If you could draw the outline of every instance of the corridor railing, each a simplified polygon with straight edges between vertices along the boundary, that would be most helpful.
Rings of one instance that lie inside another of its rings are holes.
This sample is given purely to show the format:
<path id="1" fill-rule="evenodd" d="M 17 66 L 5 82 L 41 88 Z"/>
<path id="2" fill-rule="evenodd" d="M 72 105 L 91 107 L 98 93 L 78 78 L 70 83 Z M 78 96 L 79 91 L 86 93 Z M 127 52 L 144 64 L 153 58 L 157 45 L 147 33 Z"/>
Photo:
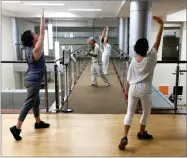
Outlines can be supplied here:
<path id="1" fill-rule="evenodd" d="M 16 61 L 1 61 L 2 65 L 2 86 L 1 101 L 2 109 L 19 109 L 23 103 L 25 101 L 22 99 L 26 97 L 26 90 L 24 86 L 24 74 L 26 71 L 27 67 L 26 65 L 27 61 L 25 60 L 20 60 Z M 41 106 L 42 110 L 44 107 L 48 113 L 49 105 L 52 101 L 51 98 L 49 103 L 48 90 L 48 84 L 50 76 L 49 73 L 51 65 L 47 65 L 49 64 L 53 64 L 56 62 L 48 60 L 46 63 L 44 77 L 43 81 L 41 85 L 41 89 L 40 93 L 41 99 Z M 7 80 L 11 80 L 11 83 L 9 83 L 6 80 L 7 77 Z M 9 86 L 7 87 L 5 89 L 5 86 Z"/>
<path id="2" fill-rule="evenodd" d="M 66 100 L 75 84 L 80 76 L 87 63 L 88 57 L 87 59 L 84 55 L 85 50 L 86 51 L 87 46 L 84 45 L 73 51 L 69 51 L 71 56 L 73 57 L 68 66 L 68 85 L 69 86 L 65 85 L 65 78 L 66 78 L 63 65 L 57 63 L 61 61 L 62 57 L 58 60 L 46 60 L 45 74 L 44 79 L 41 86 L 40 94 L 41 100 L 41 104 L 40 108 L 42 109 L 46 109 L 46 112 L 53 111 L 51 107 L 50 106 L 56 102 L 60 104 L 62 108 L 62 106 Z M 25 60 L 21 60 L 13 61 L 3 60 L 5 61 L 1 61 L 3 70 L 2 73 L 2 80 L 3 80 L 2 84 L 4 84 L 2 87 L 1 99 L 2 103 L 2 109 L 20 109 L 23 103 L 26 96 L 26 90 L 24 86 L 24 75 L 27 69 L 27 61 Z M 6 79 L 11 76 L 11 83 Z M 66 92 L 65 88 L 67 87 L 69 88 Z M 60 96 L 60 102 L 59 101 L 59 97 L 56 96 Z M 60 109 L 60 105 L 59 107 L 57 106 L 59 110 Z M 60 85 L 60 90 L 58 90 L 58 89 Z M 60 84 L 59 86 L 59 82 L 60 80 Z M 72 60 L 75 59 L 76 61 Z"/>
<path id="3" fill-rule="evenodd" d="M 185 87 L 186 79 L 186 69 L 186 61 L 158 61 L 155 70 L 153 79 L 152 94 L 152 112 L 155 113 L 186 113 L 186 85 Z M 122 87 L 124 89 L 126 81 L 128 69 L 128 67 L 131 61 L 131 59 L 127 53 L 126 55 L 123 51 L 112 45 L 113 50 L 112 61 L 116 72 Z M 141 107 L 141 103 L 139 101 L 139 104 L 137 108 L 137 112 L 141 112 L 142 111 Z"/>
<path id="4" fill-rule="evenodd" d="M 124 89 L 126 81 L 128 68 L 129 64 L 131 61 L 131 57 L 127 54 L 125 53 L 121 50 L 116 47 L 117 46 L 111 45 L 113 49 L 112 52 L 113 52 L 112 55 L 112 62 L 114 66 L 114 68 L 119 79 L 121 85 L 123 89 Z"/>
<path id="5" fill-rule="evenodd" d="M 70 52 L 71 59 L 68 65 L 63 65 L 63 56 L 58 59 L 55 60 L 54 70 L 55 78 L 55 101 L 53 105 L 51 107 L 49 111 L 52 112 L 56 112 L 67 111 L 68 107 L 68 99 L 74 87 L 82 73 L 86 66 L 89 59 L 88 57 L 85 57 L 84 52 L 88 51 L 87 50 L 87 46 L 82 46 L 81 48 L 77 49 L 74 51 Z"/>

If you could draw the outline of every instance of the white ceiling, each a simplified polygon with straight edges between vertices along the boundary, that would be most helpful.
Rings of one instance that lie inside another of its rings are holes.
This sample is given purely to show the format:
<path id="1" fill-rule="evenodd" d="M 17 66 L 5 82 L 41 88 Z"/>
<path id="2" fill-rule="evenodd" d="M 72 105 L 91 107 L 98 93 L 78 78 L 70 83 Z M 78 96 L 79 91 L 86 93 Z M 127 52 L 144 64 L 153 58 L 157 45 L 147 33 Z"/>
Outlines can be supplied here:
<path id="1" fill-rule="evenodd" d="M 177 11 L 181 10 L 186 9 L 186 7 L 187 3 L 186 5 L 187 0 L 152 0 L 152 14 L 157 16 L 161 16 L 162 17 Z M 123 17 L 124 15 L 128 17 L 130 16 L 130 0 L 127 1 L 123 4 L 125 5 L 123 5 L 118 13 L 119 18 L 120 17 Z"/>
<path id="2" fill-rule="evenodd" d="M 130 0 L 123 1 L 121 0 L 115 0 L 113 1 L 109 0 L 105 0 L 89 1 L 91 0 L 83 1 L 73 1 L 69 0 L 71 1 L 38 1 L 36 2 L 49 3 L 57 3 L 61 2 L 65 4 L 65 6 L 51 7 L 45 7 L 45 16 L 48 17 L 62 17 L 71 18 L 82 17 L 86 18 L 101 17 L 125 17 L 129 16 L 130 12 Z M 30 6 L 28 6 L 24 5 L 24 0 L 19 3 L 2 3 L 2 13 L 6 15 L 20 17 L 39 17 L 42 9 L 42 7 Z M 153 8 L 152 6 L 153 15 L 162 16 L 164 16 L 173 12 L 186 8 L 186 0 L 153 0 Z M 100 12 L 82 12 L 68 11 L 68 9 L 102 9 L 102 11 Z"/>
<path id="3" fill-rule="evenodd" d="M 103 0 L 101 1 L 63 1 L 61 2 L 65 4 L 65 6 L 51 7 L 45 7 L 45 16 L 48 17 L 52 16 L 55 17 L 103 17 L 115 17 L 117 13 L 118 10 L 120 9 L 122 1 L 111 1 Z M 4 14 L 12 16 L 23 17 L 36 17 L 40 16 L 40 13 L 43 7 L 29 6 L 25 5 L 23 1 L 19 2 L 21 3 L 2 3 L 2 9 Z M 102 9 L 102 11 L 98 12 L 82 12 L 68 11 L 68 9 Z M 59 3 L 60 1 L 41 1 L 39 2 L 46 3 Z M 32 1 L 31 1 L 32 3 L 34 2 Z"/>

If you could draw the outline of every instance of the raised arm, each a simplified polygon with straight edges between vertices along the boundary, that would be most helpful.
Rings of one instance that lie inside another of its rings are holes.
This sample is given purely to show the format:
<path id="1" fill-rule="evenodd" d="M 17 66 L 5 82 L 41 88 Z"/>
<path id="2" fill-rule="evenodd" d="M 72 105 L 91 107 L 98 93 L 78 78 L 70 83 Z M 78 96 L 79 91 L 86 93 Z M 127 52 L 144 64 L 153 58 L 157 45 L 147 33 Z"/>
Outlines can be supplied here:
<path id="1" fill-rule="evenodd" d="M 106 44 L 108 40 L 108 31 L 109 29 L 107 25 L 105 35 L 104 44 Z"/>
<path id="2" fill-rule="evenodd" d="M 35 47 L 33 51 L 33 55 L 35 60 L 37 60 L 41 57 L 43 49 L 44 40 L 45 32 L 45 24 L 44 13 L 44 9 L 42 12 L 40 26 L 40 33 L 37 43 L 36 42 Z"/>
<path id="3" fill-rule="evenodd" d="M 101 37 L 101 40 L 105 35 L 106 31 L 106 27 L 104 27 Z"/>
<path id="4" fill-rule="evenodd" d="M 160 44 L 163 31 L 164 24 L 163 23 L 162 19 L 158 18 L 160 17 L 153 16 L 153 18 L 160 26 L 159 25 L 159 30 L 157 35 L 156 40 L 153 47 L 158 51 Z"/>

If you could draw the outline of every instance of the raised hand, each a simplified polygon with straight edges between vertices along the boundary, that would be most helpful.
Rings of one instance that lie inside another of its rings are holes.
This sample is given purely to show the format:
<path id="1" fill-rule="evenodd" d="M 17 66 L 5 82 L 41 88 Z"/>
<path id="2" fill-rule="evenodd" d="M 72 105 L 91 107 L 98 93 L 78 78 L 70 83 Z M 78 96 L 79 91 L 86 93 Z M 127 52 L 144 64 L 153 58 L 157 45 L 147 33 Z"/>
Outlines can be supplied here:
<path id="1" fill-rule="evenodd" d="M 109 30 L 108 26 L 106 26 L 106 30 Z"/>
<path id="2" fill-rule="evenodd" d="M 153 16 L 153 19 L 156 21 L 158 21 L 156 22 L 162 25 L 163 24 L 163 20 L 159 17 L 155 16 Z"/>
<path id="3" fill-rule="evenodd" d="M 44 14 L 45 10 L 43 8 L 42 10 L 41 17 L 44 18 Z"/>

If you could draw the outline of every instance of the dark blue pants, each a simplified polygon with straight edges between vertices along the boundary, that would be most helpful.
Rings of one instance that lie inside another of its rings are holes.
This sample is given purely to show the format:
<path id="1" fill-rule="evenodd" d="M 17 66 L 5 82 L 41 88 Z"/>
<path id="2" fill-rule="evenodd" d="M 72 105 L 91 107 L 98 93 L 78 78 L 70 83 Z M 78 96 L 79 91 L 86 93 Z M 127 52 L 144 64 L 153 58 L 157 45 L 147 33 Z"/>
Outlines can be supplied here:
<path id="1" fill-rule="evenodd" d="M 27 97 L 24 104 L 21 109 L 20 114 L 18 119 L 20 120 L 18 121 L 24 121 L 28 113 L 31 109 L 33 109 L 34 117 L 39 117 L 40 113 L 39 110 L 40 100 L 39 93 L 41 85 L 42 84 L 38 82 L 36 83 L 25 81 L 25 85 L 27 90 Z"/>

